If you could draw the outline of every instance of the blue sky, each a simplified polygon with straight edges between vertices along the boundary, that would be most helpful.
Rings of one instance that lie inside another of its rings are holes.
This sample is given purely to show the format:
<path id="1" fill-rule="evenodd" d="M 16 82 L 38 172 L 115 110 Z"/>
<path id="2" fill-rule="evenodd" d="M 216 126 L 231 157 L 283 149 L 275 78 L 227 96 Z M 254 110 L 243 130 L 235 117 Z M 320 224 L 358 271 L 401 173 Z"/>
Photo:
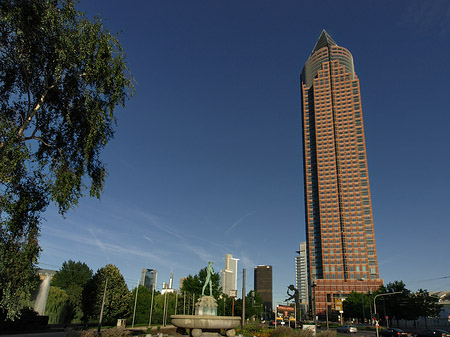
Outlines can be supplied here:
<path id="1" fill-rule="evenodd" d="M 131 288 L 136 285 L 142 267 L 158 269 L 158 287 L 169 278 L 172 268 L 176 288 L 180 277 L 196 273 L 212 259 L 216 272 L 224 268 L 224 255 L 230 253 L 240 260 L 238 282 L 242 285 L 242 268 L 247 270 L 246 290 L 253 289 L 253 267 L 262 264 L 273 265 L 274 304 L 286 298 L 287 285 L 295 283 L 294 258 L 299 242 L 305 240 L 299 75 L 322 30 L 326 29 L 336 42 L 352 53 L 360 82 L 380 275 L 387 282 L 403 280 L 409 289 L 450 290 L 450 284 L 450 80 L 450 3 L 446 0 L 418 1 L 271 1 L 267 0 L 141 1 L 97 0 L 81 2 L 78 7 L 90 16 L 101 14 L 106 25 L 113 33 L 121 32 L 120 40 L 127 54 L 128 65 L 137 82 L 135 97 L 117 112 L 118 122 L 116 136 L 102 154 L 110 174 L 101 201 L 85 198 L 63 219 L 52 206 L 46 214 L 41 233 L 40 267 L 57 269 L 68 259 L 85 262 L 95 271 L 110 262 L 118 266 Z"/>

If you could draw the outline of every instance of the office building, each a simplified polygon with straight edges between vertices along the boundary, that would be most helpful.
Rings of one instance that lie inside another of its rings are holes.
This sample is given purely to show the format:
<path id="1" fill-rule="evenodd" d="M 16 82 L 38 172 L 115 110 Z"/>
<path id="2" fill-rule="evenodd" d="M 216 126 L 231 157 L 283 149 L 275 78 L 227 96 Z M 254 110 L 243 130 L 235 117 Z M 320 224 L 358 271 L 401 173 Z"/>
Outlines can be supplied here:
<path id="1" fill-rule="evenodd" d="M 297 252 L 299 255 L 295 257 L 296 277 L 296 287 L 299 293 L 300 307 L 302 317 L 307 312 L 309 299 L 308 296 L 308 279 L 307 256 L 307 247 L 306 242 L 300 242 L 299 249 Z"/>
<path id="2" fill-rule="evenodd" d="M 173 289 L 173 271 L 171 271 L 171 275 L 168 284 L 167 282 L 163 282 L 162 287 L 161 294 L 170 293 L 176 292 L 175 291 L 175 289 Z"/>
<path id="3" fill-rule="evenodd" d="M 237 296 L 237 273 L 238 259 L 233 258 L 231 254 L 225 254 L 225 268 L 221 272 L 221 285 L 223 293 L 229 296 Z"/>
<path id="4" fill-rule="evenodd" d="M 184 281 L 186 278 L 187 277 L 181 277 L 179 283 L 179 287 L 180 291 L 182 290 Z"/>
<path id="5" fill-rule="evenodd" d="M 304 66 L 301 77 L 302 113 L 306 229 L 309 282 L 311 289 L 311 295 L 315 300 L 316 314 L 323 314 L 326 307 L 332 309 L 336 299 L 344 296 L 352 291 L 364 292 L 376 290 L 384 282 L 379 277 L 370 192 L 361 104 L 360 84 L 354 68 L 353 57 L 348 50 L 337 45 L 324 29 L 321 34 L 309 58 Z"/>
<path id="6" fill-rule="evenodd" d="M 264 319 L 271 316 L 272 310 L 272 266 L 265 265 L 261 265 L 254 268 L 254 290 L 260 295 L 263 302 L 264 312 Z"/>
<path id="7" fill-rule="evenodd" d="M 156 289 L 157 277 L 157 270 L 155 269 L 149 269 L 143 268 L 142 270 L 140 284 L 141 285 L 145 287 L 149 290 L 152 290 Z"/>

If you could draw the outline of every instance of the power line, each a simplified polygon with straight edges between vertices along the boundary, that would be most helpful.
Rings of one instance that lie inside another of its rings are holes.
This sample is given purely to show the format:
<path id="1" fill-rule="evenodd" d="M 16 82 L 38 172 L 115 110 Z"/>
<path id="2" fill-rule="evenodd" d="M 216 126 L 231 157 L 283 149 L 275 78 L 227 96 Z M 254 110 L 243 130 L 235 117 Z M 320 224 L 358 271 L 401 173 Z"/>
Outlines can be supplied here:
<path id="1" fill-rule="evenodd" d="M 435 281 L 437 280 L 446 279 L 450 278 L 450 274 L 449 276 L 445 276 L 436 278 L 421 280 L 413 281 L 409 282 L 409 284 L 414 283 L 412 284 L 416 283 L 425 282 Z"/>

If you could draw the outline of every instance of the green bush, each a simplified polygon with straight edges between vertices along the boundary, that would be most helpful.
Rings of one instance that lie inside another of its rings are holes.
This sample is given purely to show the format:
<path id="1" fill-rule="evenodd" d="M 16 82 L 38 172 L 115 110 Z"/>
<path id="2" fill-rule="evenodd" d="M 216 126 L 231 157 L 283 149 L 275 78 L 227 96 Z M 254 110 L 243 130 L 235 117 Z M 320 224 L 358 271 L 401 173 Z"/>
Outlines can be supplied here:
<path id="1" fill-rule="evenodd" d="M 131 336 L 131 332 L 122 327 L 115 327 L 108 329 L 102 330 L 102 337 L 126 337 Z M 65 330 L 65 332 L 64 337 L 95 337 L 96 335 L 96 330 L 92 330 L 82 331 L 74 330 L 69 328 Z"/>
<path id="2" fill-rule="evenodd" d="M 320 332 L 316 334 L 316 336 L 321 337 L 336 337 L 336 331 L 332 330 L 323 330 L 325 331 L 320 331 Z"/>

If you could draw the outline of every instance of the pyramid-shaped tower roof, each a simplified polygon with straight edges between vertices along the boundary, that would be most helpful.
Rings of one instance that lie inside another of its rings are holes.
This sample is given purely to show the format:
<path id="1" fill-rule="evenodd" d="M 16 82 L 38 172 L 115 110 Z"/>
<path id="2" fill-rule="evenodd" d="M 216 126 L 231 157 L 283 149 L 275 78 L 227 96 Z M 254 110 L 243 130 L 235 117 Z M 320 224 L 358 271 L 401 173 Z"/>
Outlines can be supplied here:
<path id="1" fill-rule="evenodd" d="M 320 49 L 327 46 L 333 45 L 337 45 L 336 43 L 327 32 L 323 29 L 321 34 L 316 44 L 313 49 L 312 54 L 313 54 Z"/>

